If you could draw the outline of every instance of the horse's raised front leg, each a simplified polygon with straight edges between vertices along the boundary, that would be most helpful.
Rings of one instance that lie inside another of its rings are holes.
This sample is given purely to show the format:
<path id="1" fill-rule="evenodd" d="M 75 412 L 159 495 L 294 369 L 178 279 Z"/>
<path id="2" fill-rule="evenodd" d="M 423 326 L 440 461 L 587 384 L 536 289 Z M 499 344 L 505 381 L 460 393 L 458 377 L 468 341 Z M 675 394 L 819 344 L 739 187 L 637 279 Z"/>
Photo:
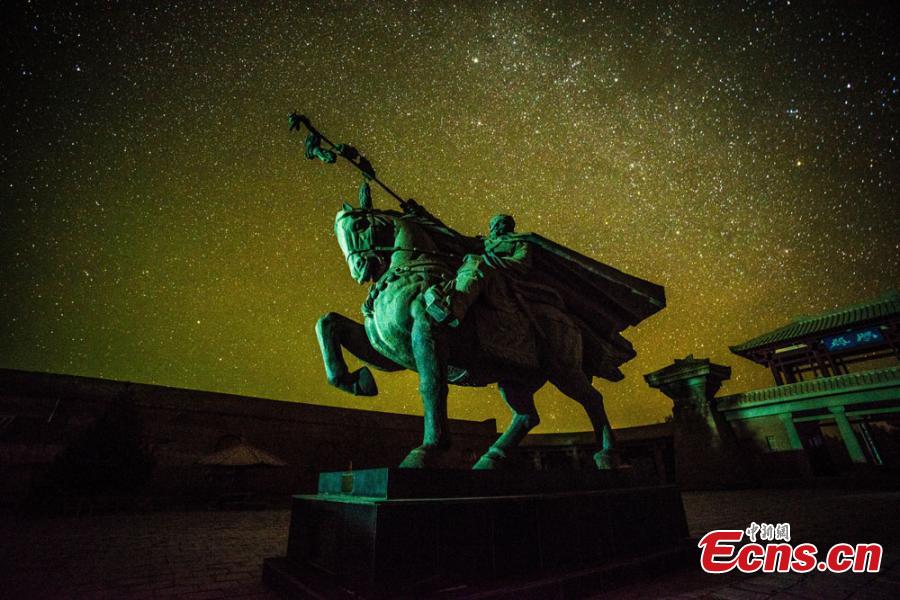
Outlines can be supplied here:
<path id="1" fill-rule="evenodd" d="M 426 314 L 423 308 L 413 309 L 413 324 L 411 334 L 411 341 L 414 359 L 419 376 L 419 389 L 424 408 L 424 429 L 423 444 L 417 448 L 413 449 L 400 465 L 401 468 L 424 468 L 433 465 L 437 456 L 449 447 L 447 400 L 448 391 L 447 370 L 447 359 L 448 349 L 442 333 Z"/>
<path id="2" fill-rule="evenodd" d="M 348 368 L 343 356 L 342 347 L 346 348 L 359 359 L 381 370 L 390 371 L 402 370 L 402 367 L 379 354 L 370 344 L 363 325 L 337 313 L 330 312 L 319 319 L 316 325 L 316 331 L 329 383 L 338 388 L 356 395 L 367 396 L 378 395 L 377 386 L 370 370 L 365 366 L 351 373 Z"/>
<path id="3" fill-rule="evenodd" d="M 501 381 L 498 386 L 502 397 L 506 402 L 513 414 L 512 420 L 502 435 L 474 465 L 473 470 L 486 470 L 497 469 L 502 465 L 510 451 L 516 448 L 528 432 L 539 424 L 540 420 L 533 401 L 534 392 L 541 386 L 524 383 Z"/>

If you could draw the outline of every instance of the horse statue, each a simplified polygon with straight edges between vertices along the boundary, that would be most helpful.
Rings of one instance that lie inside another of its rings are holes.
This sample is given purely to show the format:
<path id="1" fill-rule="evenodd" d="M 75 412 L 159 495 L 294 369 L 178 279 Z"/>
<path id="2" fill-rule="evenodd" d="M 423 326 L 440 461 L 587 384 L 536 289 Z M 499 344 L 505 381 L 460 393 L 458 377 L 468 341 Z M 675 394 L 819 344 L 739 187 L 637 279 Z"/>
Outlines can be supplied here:
<path id="1" fill-rule="evenodd" d="M 486 386 L 495 383 L 513 415 L 507 428 L 472 468 L 493 469 L 501 467 L 509 454 L 540 420 L 532 397 L 547 381 L 581 405 L 587 413 L 600 446 L 593 459 L 600 470 L 615 467 L 614 439 L 601 394 L 591 385 L 594 375 L 615 381 L 623 377 L 618 367 L 636 354 L 619 332 L 665 307 L 663 288 L 582 256 L 536 234 L 516 234 L 535 250 L 533 266 L 526 277 L 501 276 L 499 283 L 481 295 L 456 328 L 437 323 L 426 311 L 425 292 L 434 285 L 452 281 L 467 254 L 484 253 L 484 240 L 455 232 L 413 200 L 402 203 L 403 211 L 374 209 L 369 199 L 356 208 L 345 204 L 335 217 L 334 231 L 353 279 L 360 284 L 372 282 L 363 309 L 363 325 L 333 311 L 318 319 L 316 331 L 329 383 L 337 388 L 361 396 L 377 395 L 377 385 L 368 366 L 384 371 L 413 370 L 419 375 L 419 390 L 424 407 L 424 434 L 422 444 L 410 452 L 399 466 L 403 468 L 433 468 L 450 445 L 447 407 L 448 385 Z M 341 351 L 345 349 L 368 365 L 350 373 Z"/>

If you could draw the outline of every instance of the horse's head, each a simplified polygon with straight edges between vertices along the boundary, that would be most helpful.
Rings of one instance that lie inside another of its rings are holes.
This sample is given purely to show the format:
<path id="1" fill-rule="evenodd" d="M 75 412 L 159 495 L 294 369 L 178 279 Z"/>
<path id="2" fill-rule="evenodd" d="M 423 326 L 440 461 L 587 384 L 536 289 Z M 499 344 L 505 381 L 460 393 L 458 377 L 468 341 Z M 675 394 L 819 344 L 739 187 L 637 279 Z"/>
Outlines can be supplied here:
<path id="1" fill-rule="evenodd" d="M 392 219 L 383 212 L 368 207 L 354 208 L 345 203 L 342 209 L 336 214 L 334 229 L 341 249 L 347 262 L 352 277 L 360 284 L 378 279 L 385 272 L 390 260 L 390 254 L 394 249 L 394 231 Z"/>

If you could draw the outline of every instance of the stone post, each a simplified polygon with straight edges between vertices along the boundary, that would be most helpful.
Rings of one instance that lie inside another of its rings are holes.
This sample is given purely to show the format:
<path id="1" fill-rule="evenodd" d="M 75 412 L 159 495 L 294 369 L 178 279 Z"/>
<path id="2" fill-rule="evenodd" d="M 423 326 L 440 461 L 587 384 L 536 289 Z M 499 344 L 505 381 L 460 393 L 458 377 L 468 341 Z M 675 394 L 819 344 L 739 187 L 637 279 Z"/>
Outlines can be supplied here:
<path id="1" fill-rule="evenodd" d="M 781 421 L 785 429 L 789 442 L 790 448 L 793 450 L 803 450 L 803 444 L 793 420 L 793 413 L 782 413 L 777 415 Z"/>
<path id="2" fill-rule="evenodd" d="M 697 359 L 689 355 L 684 359 L 676 359 L 673 364 L 644 376 L 648 384 L 673 400 L 674 447 L 677 483 L 686 488 L 713 488 L 743 484 L 749 480 L 745 459 L 738 446 L 734 434 L 729 425 L 715 407 L 715 396 L 724 381 L 730 378 L 731 371 L 730 367 L 715 364 L 706 359 Z"/>
<path id="3" fill-rule="evenodd" d="M 863 464 L 867 463 L 866 458 L 846 415 L 845 410 L 843 406 L 834 406 L 828 408 L 833 416 L 851 460 L 855 464 Z"/>

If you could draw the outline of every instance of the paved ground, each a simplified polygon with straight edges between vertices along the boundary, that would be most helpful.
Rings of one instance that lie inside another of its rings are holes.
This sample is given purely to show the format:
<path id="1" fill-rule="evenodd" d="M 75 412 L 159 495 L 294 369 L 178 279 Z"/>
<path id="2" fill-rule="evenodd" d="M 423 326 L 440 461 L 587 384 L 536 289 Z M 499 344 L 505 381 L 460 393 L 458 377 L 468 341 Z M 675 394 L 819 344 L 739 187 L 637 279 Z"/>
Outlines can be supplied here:
<path id="1" fill-rule="evenodd" d="M 261 564 L 264 557 L 284 554 L 289 518 L 289 511 L 231 511 L 217 512 L 157 513 L 59 518 L 0 524 L 0 597 L 21 599 L 32 598 L 149 598 L 158 597 L 192 599 L 221 598 L 279 598 L 261 584 Z"/>
<path id="2" fill-rule="evenodd" d="M 805 575 L 788 574 L 752 575 L 709 575 L 696 568 L 621 588 L 600 597 L 631 599 L 663 597 L 693 598 L 752 599 L 768 597 L 822 599 L 868 598 L 897 600 L 900 596 L 900 492 L 853 492 L 833 490 L 781 490 L 703 493 L 684 493 L 683 498 L 692 536 L 698 538 L 712 529 L 744 529 L 752 522 L 791 523 L 791 543 L 813 542 L 822 551 L 839 542 L 857 543 L 880 542 L 885 548 L 881 574 L 829 574 L 817 572 Z"/>
<path id="3" fill-rule="evenodd" d="M 1 518 L 0 523 L 0 598 L 277 598 L 260 583 L 262 558 L 284 554 L 289 516 L 288 511 L 235 511 L 93 516 L 30 520 Z M 900 492 L 795 491 L 686 493 L 684 499 L 692 535 L 699 536 L 714 528 L 744 529 L 750 521 L 774 523 L 790 522 L 793 542 L 812 541 L 821 548 L 837 542 L 880 542 L 886 547 L 882 573 L 875 575 L 839 575 L 816 573 L 808 575 L 712 576 L 694 568 L 643 581 L 597 596 L 630 599 L 662 597 L 743 599 L 776 596 L 786 598 L 900 598 Z"/>

